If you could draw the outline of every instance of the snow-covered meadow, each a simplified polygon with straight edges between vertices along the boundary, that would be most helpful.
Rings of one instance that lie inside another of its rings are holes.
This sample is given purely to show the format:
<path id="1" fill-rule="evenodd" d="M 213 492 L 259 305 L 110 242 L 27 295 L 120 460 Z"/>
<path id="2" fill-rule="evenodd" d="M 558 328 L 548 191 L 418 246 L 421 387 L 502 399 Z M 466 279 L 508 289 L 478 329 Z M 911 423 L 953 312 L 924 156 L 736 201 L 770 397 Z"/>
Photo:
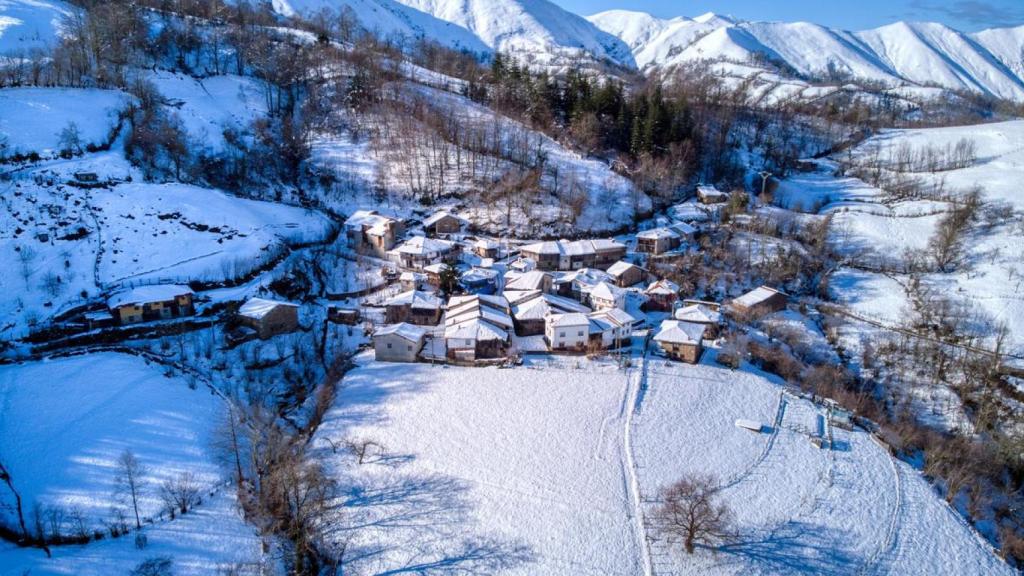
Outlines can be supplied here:
<path id="1" fill-rule="evenodd" d="M 69 88 L 44 88 L 24 87 L 0 89 L 0 138 L 6 139 L 9 155 L 35 152 L 45 157 L 53 156 L 60 151 L 60 134 L 73 124 L 77 129 L 81 146 L 106 144 L 118 122 L 118 113 L 124 109 L 131 97 L 121 91 L 113 90 Z"/>
<path id="2" fill-rule="evenodd" d="M 651 358 L 646 369 L 621 370 L 612 362 L 558 358 L 527 360 L 524 366 L 511 369 L 382 364 L 367 361 L 346 376 L 342 393 L 318 433 L 315 444 L 346 491 L 333 536 L 361 559 L 360 566 L 375 573 L 412 565 L 449 565 L 502 574 L 734 574 L 861 573 L 1012 574 L 914 470 L 894 460 L 864 432 L 832 429 L 835 450 L 817 449 L 809 438 L 826 435 L 825 409 L 789 394 L 772 378 L 750 371 L 731 371 L 711 364 L 688 366 Z M 688 559 L 662 545 L 648 519 L 661 487 L 691 472 L 713 473 L 724 487 L 724 501 L 735 511 L 740 538 L 717 554 L 702 551 Z M 345 440 L 372 440 L 382 445 L 359 465 L 345 447 Z M 758 434 L 735 426 L 740 417 L 764 423 L 766 432 Z"/>
<path id="3" fill-rule="evenodd" d="M 117 489 L 118 459 L 126 449 L 133 452 L 145 470 L 139 502 L 140 517 L 157 518 L 163 506 L 159 494 L 160 484 L 189 471 L 204 491 L 219 484 L 221 475 L 211 451 L 212 433 L 224 408 L 222 399 L 205 386 L 182 377 L 167 375 L 164 368 L 129 354 L 99 353 L 88 355 L 19 364 L 0 366 L 0 452 L 28 511 L 36 504 L 48 508 L 61 507 L 70 526 L 72 510 L 80 510 L 90 530 L 101 530 L 117 508 L 132 518 L 131 505 Z M 4 491 L 1 510 L 10 521 L 10 494 Z"/>

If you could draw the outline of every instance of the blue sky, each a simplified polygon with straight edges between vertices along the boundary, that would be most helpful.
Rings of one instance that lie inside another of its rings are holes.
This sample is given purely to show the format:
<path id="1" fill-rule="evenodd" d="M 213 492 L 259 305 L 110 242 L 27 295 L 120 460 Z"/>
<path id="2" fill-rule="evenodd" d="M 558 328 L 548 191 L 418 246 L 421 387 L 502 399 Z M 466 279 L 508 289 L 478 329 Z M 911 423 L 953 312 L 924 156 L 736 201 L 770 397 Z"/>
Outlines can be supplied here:
<path id="1" fill-rule="evenodd" d="M 751 20 L 809 21 L 829 26 L 855 30 L 870 28 L 900 20 L 922 20 L 937 21 L 965 31 L 974 31 L 990 27 L 1024 25 L 1024 0 L 862 0 L 837 2 L 833 0 L 613 0 L 552 0 L 566 9 L 584 15 L 611 9 L 624 9 L 648 12 L 656 16 L 666 18 L 681 15 L 693 17 L 710 11 Z"/>

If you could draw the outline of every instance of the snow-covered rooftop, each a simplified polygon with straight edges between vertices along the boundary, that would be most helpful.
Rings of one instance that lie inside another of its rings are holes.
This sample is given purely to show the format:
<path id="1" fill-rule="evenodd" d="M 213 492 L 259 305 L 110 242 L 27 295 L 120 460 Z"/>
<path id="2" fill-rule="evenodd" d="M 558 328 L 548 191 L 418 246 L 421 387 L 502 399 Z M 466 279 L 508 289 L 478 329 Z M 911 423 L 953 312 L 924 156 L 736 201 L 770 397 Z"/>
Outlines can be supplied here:
<path id="1" fill-rule="evenodd" d="M 700 304 L 694 304 L 680 308 L 676 311 L 674 316 L 677 320 L 694 323 L 709 324 L 714 324 L 721 321 L 721 313 L 707 306 Z"/>
<path id="2" fill-rule="evenodd" d="M 624 261 L 618 261 L 607 269 L 607 273 L 614 277 L 619 277 L 631 270 L 635 268 L 640 270 L 640 267 L 634 264 Z"/>
<path id="3" fill-rule="evenodd" d="M 661 227 L 648 230 L 641 232 L 635 236 L 639 239 L 652 240 L 667 239 L 677 239 L 681 236 L 674 231 L 665 227 Z"/>
<path id="4" fill-rule="evenodd" d="M 238 314 L 245 317 L 256 319 L 261 319 L 277 307 L 282 306 L 297 308 L 297 304 L 260 298 L 252 298 L 245 302 L 238 310 Z"/>
<path id="5" fill-rule="evenodd" d="M 432 293 L 416 290 L 410 290 L 399 294 L 392 298 L 386 301 L 385 305 L 390 306 L 410 306 L 411 308 L 437 310 L 443 306 L 441 299 Z"/>
<path id="6" fill-rule="evenodd" d="M 590 293 L 591 297 L 610 301 L 614 301 L 622 298 L 624 293 L 622 289 L 607 282 L 599 282 Z"/>
<path id="7" fill-rule="evenodd" d="M 115 293 L 107 301 L 108 307 L 113 308 L 132 305 L 139 305 L 149 303 L 171 301 L 180 296 L 192 295 L 193 291 L 189 287 L 182 285 L 168 285 L 149 285 L 139 286 Z"/>
<path id="8" fill-rule="evenodd" d="M 657 333 L 653 339 L 658 342 L 664 342 L 678 344 L 699 344 L 703 338 L 706 328 L 704 325 L 674 320 L 666 320 L 661 324 Z"/>
<path id="9" fill-rule="evenodd" d="M 513 308 L 513 316 L 518 320 L 541 320 L 550 314 L 571 313 L 586 313 L 591 312 L 589 308 L 573 300 L 553 295 L 535 292 L 536 296 L 522 301 Z"/>
<path id="10" fill-rule="evenodd" d="M 374 336 L 396 335 L 411 342 L 420 342 L 424 337 L 427 331 L 425 328 L 407 323 L 399 323 L 391 325 L 383 326 L 375 331 Z"/>
<path id="11" fill-rule="evenodd" d="M 764 302 L 770 298 L 778 294 L 786 295 L 783 292 L 766 286 L 761 286 L 734 299 L 734 303 L 743 307 L 748 308 L 754 307 Z"/>
<path id="12" fill-rule="evenodd" d="M 423 221 L 424 227 L 429 227 L 434 225 L 446 218 L 454 218 L 464 224 L 465 220 L 447 211 L 443 210 L 435 213 Z"/>
<path id="13" fill-rule="evenodd" d="M 566 314 L 558 314 L 549 316 L 547 320 L 548 324 L 553 327 L 587 326 L 588 326 L 590 322 L 587 316 L 581 313 L 568 313 Z"/>
<path id="14" fill-rule="evenodd" d="M 505 288 L 511 290 L 535 290 L 542 289 L 545 283 L 545 279 L 550 275 L 542 271 L 532 270 L 527 272 L 508 277 Z"/>
<path id="15" fill-rule="evenodd" d="M 419 236 L 415 236 L 394 249 L 395 252 L 414 256 L 420 256 L 446 253 L 451 251 L 453 247 L 452 243 L 442 240 Z"/>
<path id="16" fill-rule="evenodd" d="M 671 295 L 678 294 L 680 288 L 679 285 L 672 281 L 667 279 L 660 279 L 650 284 L 645 291 L 646 294 L 663 295 Z"/>
<path id="17" fill-rule="evenodd" d="M 509 340 L 509 335 L 507 331 L 482 318 L 473 318 L 466 321 L 446 327 L 444 333 L 445 339 L 456 339 L 480 341 L 496 340 L 505 341 Z"/>

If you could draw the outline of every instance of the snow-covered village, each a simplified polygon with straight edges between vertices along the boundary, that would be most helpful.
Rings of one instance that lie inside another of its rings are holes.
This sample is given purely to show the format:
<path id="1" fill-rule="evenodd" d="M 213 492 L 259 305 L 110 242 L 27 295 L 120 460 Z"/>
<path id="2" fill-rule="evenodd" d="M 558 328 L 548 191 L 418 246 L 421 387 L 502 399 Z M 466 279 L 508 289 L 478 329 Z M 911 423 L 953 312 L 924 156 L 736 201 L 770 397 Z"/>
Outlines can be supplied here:
<path id="1" fill-rule="evenodd" d="M 1013 575 L 1024 570 L 1024 11 L 1016 1 L 811 3 L 522 0 L 0 0 L 0 576 L 741 575 Z"/>

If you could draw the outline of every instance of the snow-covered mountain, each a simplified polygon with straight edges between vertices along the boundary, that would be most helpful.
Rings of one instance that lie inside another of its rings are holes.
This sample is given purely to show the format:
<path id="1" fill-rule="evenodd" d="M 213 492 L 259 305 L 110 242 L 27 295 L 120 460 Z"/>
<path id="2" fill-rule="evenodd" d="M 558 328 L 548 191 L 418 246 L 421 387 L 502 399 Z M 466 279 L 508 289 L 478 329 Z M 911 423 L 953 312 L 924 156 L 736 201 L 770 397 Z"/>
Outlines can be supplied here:
<path id="1" fill-rule="evenodd" d="M 988 30 L 974 34 L 965 34 L 941 24 L 899 22 L 871 30 L 852 32 L 805 22 L 747 22 L 712 14 L 691 18 L 658 19 L 646 13 L 615 10 L 593 15 L 588 19 L 600 28 L 621 38 L 632 49 L 637 65 L 642 69 L 663 69 L 698 61 L 727 61 L 747 64 L 767 59 L 806 77 L 854 78 L 881 82 L 887 85 L 908 84 L 938 86 L 949 89 L 972 91 L 1024 102 L 1024 27 Z"/>
<path id="2" fill-rule="evenodd" d="M 272 0 L 274 10 L 285 15 L 312 12 L 325 7 L 338 9 L 346 5 L 352 9 L 364 27 L 381 33 L 430 38 L 446 45 L 478 52 L 500 51 L 514 54 L 532 62 L 547 64 L 561 57 L 586 56 L 628 67 L 635 67 L 632 52 L 619 38 L 602 30 L 584 18 L 569 12 L 546 0 Z"/>
<path id="3" fill-rule="evenodd" d="M 367 30 L 384 37 L 397 36 L 432 39 L 446 46 L 457 49 L 464 49 L 478 53 L 489 53 L 492 49 L 479 39 L 476 35 L 462 27 L 437 18 L 393 0 L 272 0 L 271 4 L 275 12 L 285 16 L 306 15 L 316 12 L 325 8 L 335 10 L 350 9 L 358 19 L 361 26 Z"/>

